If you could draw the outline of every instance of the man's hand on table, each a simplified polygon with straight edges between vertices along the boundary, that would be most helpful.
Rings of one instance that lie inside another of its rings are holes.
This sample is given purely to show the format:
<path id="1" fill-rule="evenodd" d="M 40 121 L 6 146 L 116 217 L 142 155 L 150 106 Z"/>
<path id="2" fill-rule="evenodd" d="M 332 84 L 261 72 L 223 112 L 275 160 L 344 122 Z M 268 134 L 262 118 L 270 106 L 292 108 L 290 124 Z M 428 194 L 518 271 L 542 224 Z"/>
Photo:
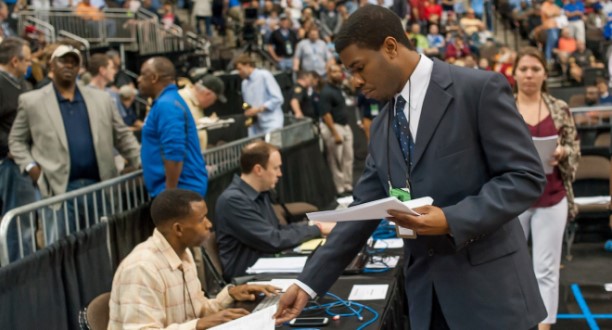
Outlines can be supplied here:
<path id="1" fill-rule="evenodd" d="M 277 311 L 274 316 L 276 320 L 276 324 L 279 325 L 295 318 L 299 315 L 308 302 L 310 297 L 306 292 L 293 283 L 281 297 L 278 306 Z"/>

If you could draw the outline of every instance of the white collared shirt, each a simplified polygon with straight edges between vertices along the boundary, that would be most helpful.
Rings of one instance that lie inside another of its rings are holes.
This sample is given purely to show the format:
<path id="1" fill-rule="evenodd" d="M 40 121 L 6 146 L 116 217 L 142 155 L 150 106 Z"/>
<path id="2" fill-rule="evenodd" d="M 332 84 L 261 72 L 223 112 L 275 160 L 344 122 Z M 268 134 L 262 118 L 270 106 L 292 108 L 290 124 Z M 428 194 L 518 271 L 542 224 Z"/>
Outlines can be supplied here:
<path id="1" fill-rule="evenodd" d="M 411 135 L 414 143 L 416 143 L 418 125 L 422 111 L 424 100 L 431 78 L 433 67 L 433 61 L 424 55 L 421 55 L 420 59 L 410 78 L 403 88 L 402 91 L 394 96 L 396 102 L 397 101 L 397 97 L 401 95 L 406 101 L 406 105 L 404 108 L 404 113 L 409 123 Z M 408 112 L 408 102 L 410 99 L 410 112 Z"/>

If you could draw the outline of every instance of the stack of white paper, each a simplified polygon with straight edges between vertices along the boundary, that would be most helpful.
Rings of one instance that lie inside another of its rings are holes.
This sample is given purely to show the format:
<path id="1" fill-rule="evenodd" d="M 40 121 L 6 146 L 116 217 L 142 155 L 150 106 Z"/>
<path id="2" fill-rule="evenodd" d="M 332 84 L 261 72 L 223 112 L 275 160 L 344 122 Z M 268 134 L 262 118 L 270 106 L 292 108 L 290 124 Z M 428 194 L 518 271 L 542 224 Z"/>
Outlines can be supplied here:
<path id="1" fill-rule="evenodd" d="M 424 197 L 404 202 L 399 201 L 396 197 L 388 197 L 386 198 L 377 200 L 340 210 L 323 211 L 307 213 L 308 219 L 314 221 L 330 222 L 353 221 L 361 221 L 386 218 L 391 217 L 386 210 L 399 210 L 415 216 L 421 215 L 412 209 L 427 205 L 432 205 L 433 201 L 432 197 Z M 414 235 L 413 231 L 409 229 L 400 227 L 399 234 L 409 236 Z"/>
<path id="2" fill-rule="evenodd" d="M 389 286 L 388 284 L 379 284 L 375 285 L 354 285 L 349 295 L 348 300 L 385 300 L 386 296 Z"/>
<path id="3" fill-rule="evenodd" d="M 553 166 L 549 164 L 557 145 L 558 136 L 554 134 L 553 136 L 541 137 L 532 137 L 535 146 L 540 158 L 544 170 L 547 175 L 553 172 Z"/>
<path id="4" fill-rule="evenodd" d="M 273 258 L 262 258 L 258 259 L 256 263 L 252 266 L 247 269 L 247 274 L 272 273 L 301 273 L 307 260 L 306 256 L 302 257 L 295 257 Z"/>

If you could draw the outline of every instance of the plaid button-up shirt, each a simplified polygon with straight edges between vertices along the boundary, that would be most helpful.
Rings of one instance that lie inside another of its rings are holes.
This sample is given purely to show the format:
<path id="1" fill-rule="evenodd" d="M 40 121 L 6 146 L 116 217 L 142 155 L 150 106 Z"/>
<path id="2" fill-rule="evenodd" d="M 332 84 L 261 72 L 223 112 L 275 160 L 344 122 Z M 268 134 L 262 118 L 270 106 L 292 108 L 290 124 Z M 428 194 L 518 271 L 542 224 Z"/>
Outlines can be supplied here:
<path id="1" fill-rule="evenodd" d="M 114 276 L 110 301 L 110 320 L 108 329 L 195 329 L 198 318 L 217 312 L 229 306 L 233 301 L 226 286 L 215 299 L 207 299 L 204 295 L 197 275 L 193 257 L 190 251 L 186 249 L 180 258 L 175 252 L 162 234 L 156 229 L 151 237 L 146 241 L 138 245 L 121 263 Z"/>

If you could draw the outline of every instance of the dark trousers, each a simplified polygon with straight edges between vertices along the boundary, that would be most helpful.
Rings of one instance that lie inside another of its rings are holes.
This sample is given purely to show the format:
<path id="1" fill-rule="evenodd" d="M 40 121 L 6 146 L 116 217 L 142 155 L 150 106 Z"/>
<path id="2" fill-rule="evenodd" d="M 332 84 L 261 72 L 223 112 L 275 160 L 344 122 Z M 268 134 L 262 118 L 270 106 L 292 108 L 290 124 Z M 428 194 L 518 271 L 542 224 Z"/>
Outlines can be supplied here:
<path id="1" fill-rule="evenodd" d="M 431 317 L 430 330 L 451 330 L 447 323 L 441 309 L 437 296 L 435 289 L 432 288 L 433 292 L 432 301 L 432 313 Z M 538 326 L 536 325 L 528 330 L 537 330 Z"/>
<path id="2" fill-rule="evenodd" d="M 434 288 L 432 288 L 433 293 L 432 296 L 432 310 L 430 328 L 432 330 L 451 330 L 447 323 L 443 314 Z"/>

